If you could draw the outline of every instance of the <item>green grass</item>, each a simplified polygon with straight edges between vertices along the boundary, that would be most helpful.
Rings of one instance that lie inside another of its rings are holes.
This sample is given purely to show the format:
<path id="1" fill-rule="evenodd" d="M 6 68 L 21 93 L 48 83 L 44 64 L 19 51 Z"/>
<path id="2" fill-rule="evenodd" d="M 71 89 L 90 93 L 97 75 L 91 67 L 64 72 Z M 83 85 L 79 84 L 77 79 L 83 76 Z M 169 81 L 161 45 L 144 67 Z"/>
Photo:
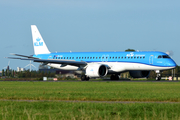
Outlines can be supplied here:
<path id="1" fill-rule="evenodd" d="M 18 100 L 16 99 L 33 100 L 81 100 L 86 101 L 90 100 L 101 101 L 163 101 L 180 102 L 180 82 L 125 82 L 0 82 L 0 99 L 13 99 Z"/>
<path id="2" fill-rule="evenodd" d="M 53 120 L 67 119 L 78 120 L 92 120 L 96 119 L 101 120 L 110 120 L 114 119 L 121 120 L 121 119 L 126 120 L 136 119 L 137 120 L 143 119 L 144 120 L 154 120 L 158 119 L 162 120 L 169 119 L 176 120 L 180 119 L 180 82 L 0 82 L 0 119 L 5 120 L 40 120 L 38 119 Z M 178 102 L 176 103 L 130 103 L 126 104 L 118 103 L 94 103 L 88 102 L 84 103 L 82 102 L 58 102 L 53 100 L 60 100 L 99 101 L 149 101 Z M 50 101 L 34 101 L 29 102 L 17 101 L 4 101 L 1 99 L 14 100 L 52 100 Z"/>
<path id="3" fill-rule="evenodd" d="M 155 120 L 159 119 L 163 120 L 168 119 L 177 120 L 175 119 L 180 119 L 180 113 L 179 115 L 180 108 L 180 104 L 168 104 L 146 103 L 137 103 L 125 104 L 121 104 L 113 103 L 115 104 L 99 103 L 77 103 L 69 102 L 71 103 L 63 102 L 19 102 L 1 101 L 0 104 L 0 113 L 1 111 L 0 118 L 3 120 L 15 119 L 22 120 L 37 120 L 35 119 L 52 120 L 68 119 L 77 120 L 89 120 L 100 119 L 107 120 L 118 119 L 116 120 L 125 119 L 127 120 L 134 119 L 138 120 L 143 119 L 148 119 Z"/>

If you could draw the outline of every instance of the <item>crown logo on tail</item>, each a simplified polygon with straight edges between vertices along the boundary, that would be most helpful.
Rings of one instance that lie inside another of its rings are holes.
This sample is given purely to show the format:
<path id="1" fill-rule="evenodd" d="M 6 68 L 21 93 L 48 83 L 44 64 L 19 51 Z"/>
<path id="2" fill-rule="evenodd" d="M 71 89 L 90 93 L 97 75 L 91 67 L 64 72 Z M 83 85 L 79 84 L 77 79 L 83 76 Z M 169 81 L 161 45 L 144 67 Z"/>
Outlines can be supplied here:
<path id="1" fill-rule="evenodd" d="M 42 39 L 38 37 L 38 38 L 35 40 L 39 42 L 39 41 Z"/>

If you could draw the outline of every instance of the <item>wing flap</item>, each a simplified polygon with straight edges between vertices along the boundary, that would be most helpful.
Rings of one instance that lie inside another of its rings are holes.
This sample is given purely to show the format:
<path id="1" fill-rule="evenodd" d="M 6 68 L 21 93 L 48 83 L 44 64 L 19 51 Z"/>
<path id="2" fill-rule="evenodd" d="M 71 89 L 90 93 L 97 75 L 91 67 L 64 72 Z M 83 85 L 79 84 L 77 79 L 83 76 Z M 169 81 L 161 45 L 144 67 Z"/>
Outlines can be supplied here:
<path id="1" fill-rule="evenodd" d="M 49 63 L 60 64 L 73 65 L 74 66 L 87 65 L 87 63 L 83 61 L 72 61 L 62 60 L 58 60 L 44 59 L 30 59 L 34 61 L 34 62 L 38 62 Z M 26 60 L 24 59 L 23 59 L 21 60 Z"/>

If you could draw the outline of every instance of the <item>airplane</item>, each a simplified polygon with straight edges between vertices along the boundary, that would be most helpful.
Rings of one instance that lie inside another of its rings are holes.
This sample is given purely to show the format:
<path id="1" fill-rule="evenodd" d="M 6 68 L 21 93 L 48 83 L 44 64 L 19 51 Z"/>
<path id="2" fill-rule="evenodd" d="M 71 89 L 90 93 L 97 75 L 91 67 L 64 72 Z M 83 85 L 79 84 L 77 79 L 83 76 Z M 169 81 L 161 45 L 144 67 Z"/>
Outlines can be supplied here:
<path id="1" fill-rule="evenodd" d="M 82 71 L 84 74 L 81 75 L 81 80 L 83 81 L 87 81 L 91 78 L 105 77 L 109 74 L 111 75 L 110 78 L 111 80 L 115 80 L 119 79 L 119 75 L 124 72 L 129 72 L 132 77 L 135 78 L 147 78 L 149 75 L 151 71 L 155 71 L 157 74 L 156 80 L 161 80 L 161 72 L 165 70 L 173 69 L 177 66 L 175 62 L 170 56 L 163 52 L 151 51 L 153 52 L 97 52 L 59 52 L 51 53 L 47 47 L 36 25 L 31 25 L 32 36 L 33 42 L 34 51 L 34 55 L 29 56 L 25 55 L 17 54 L 11 54 L 19 57 L 6 57 L 12 59 L 28 60 L 36 62 L 41 63 L 44 65 L 47 65 L 51 67 L 56 68 L 63 70 Z"/>

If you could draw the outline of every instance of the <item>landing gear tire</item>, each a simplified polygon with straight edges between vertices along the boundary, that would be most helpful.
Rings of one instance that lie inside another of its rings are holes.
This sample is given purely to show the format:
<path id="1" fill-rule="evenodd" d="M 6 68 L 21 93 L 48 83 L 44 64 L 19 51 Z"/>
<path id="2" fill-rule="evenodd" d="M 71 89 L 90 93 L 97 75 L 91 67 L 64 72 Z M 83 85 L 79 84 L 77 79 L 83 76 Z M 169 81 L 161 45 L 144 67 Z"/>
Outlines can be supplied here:
<path id="1" fill-rule="evenodd" d="M 86 76 L 86 81 L 89 81 L 90 78 Z"/>
<path id="2" fill-rule="evenodd" d="M 117 75 L 111 75 L 110 79 L 113 80 L 119 80 L 119 76 Z"/>
<path id="3" fill-rule="evenodd" d="M 161 73 L 157 74 L 156 81 L 160 81 L 161 79 L 161 74 L 159 74 Z"/>
<path id="4" fill-rule="evenodd" d="M 85 81 L 86 77 L 87 76 L 83 75 L 81 77 L 81 81 Z"/>
<path id="5" fill-rule="evenodd" d="M 85 76 L 87 75 L 82 75 L 81 77 L 81 81 L 89 81 L 89 77 Z"/>
<path id="6" fill-rule="evenodd" d="M 160 75 L 159 77 L 156 77 L 156 81 L 160 81 L 161 79 Z"/>
<path id="7" fill-rule="evenodd" d="M 160 81 L 161 79 L 161 71 L 159 70 L 154 71 L 156 72 L 157 76 L 156 77 L 156 81 Z"/>
<path id="8" fill-rule="evenodd" d="M 113 80 L 114 80 L 115 76 L 113 75 L 111 75 L 110 79 Z"/>
<path id="9" fill-rule="evenodd" d="M 115 80 L 119 80 L 119 76 L 117 75 L 115 75 Z"/>

